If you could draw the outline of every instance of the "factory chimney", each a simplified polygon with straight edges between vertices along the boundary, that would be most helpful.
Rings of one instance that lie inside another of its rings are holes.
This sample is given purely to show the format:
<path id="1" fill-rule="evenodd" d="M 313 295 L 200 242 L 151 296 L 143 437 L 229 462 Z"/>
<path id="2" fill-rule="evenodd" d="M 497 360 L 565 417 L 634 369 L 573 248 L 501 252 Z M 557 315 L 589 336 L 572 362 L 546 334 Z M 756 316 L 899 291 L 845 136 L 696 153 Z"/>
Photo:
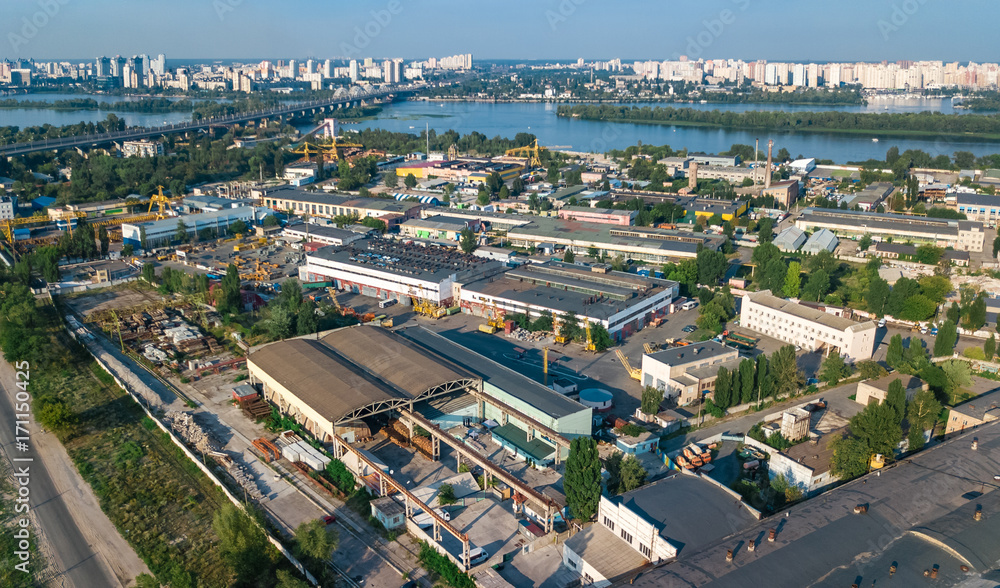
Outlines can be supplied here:
<path id="1" fill-rule="evenodd" d="M 698 163 L 695 161 L 691 161 L 689 164 L 689 169 L 688 173 L 689 179 L 689 183 L 688 187 L 693 191 L 697 189 L 698 173 Z"/>
<path id="2" fill-rule="evenodd" d="M 770 188 L 771 183 L 772 169 L 772 160 L 773 140 L 769 140 L 768 145 L 767 160 L 765 172 L 765 190 Z"/>
<path id="3" fill-rule="evenodd" d="M 757 183 L 757 176 L 759 168 L 759 156 L 758 158 L 759 150 L 759 138 L 755 139 L 754 158 L 754 167 L 753 165 L 754 173 L 754 185 L 758 184 Z"/>

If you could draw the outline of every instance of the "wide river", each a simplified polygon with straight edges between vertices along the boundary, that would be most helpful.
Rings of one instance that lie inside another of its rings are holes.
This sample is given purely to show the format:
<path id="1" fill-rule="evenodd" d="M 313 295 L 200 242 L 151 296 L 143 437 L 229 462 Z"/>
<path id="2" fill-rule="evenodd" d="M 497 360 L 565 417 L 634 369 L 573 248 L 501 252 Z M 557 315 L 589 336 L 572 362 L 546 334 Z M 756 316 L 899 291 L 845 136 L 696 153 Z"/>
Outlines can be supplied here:
<path id="1" fill-rule="evenodd" d="M 728 150 L 733 143 L 752 145 L 759 138 L 762 151 L 768 139 L 775 140 L 775 149 L 787 148 L 791 154 L 834 160 L 839 163 L 884 157 L 888 147 L 898 146 L 900 150 L 918 149 L 937 155 L 963 150 L 982 155 L 1000 152 L 1000 142 L 896 138 L 874 135 L 807 133 L 774 133 L 728 129 L 602 122 L 556 117 L 557 105 L 546 103 L 510 103 L 405 101 L 386 106 L 378 116 L 358 125 L 419 134 L 428 125 L 440 133 L 450 129 L 465 134 L 477 131 L 489 137 L 500 136 L 513 138 L 519 132 L 533 133 L 545 145 L 580 151 L 602 152 L 614 148 L 622 149 L 640 142 L 712 153 Z M 773 110 L 792 111 L 833 110 L 853 112 L 906 112 L 935 111 L 951 114 L 967 112 L 954 109 L 950 99 L 910 98 L 884 98 L 870 101 L 868 105 L 838 106 L 751 104 L 669 104 L 673 106 L 710 110 Z M 20 109 L 0 108 L 0 126 L 62 125 L 103 120 L 111 111 L 56 110 L 32 108 Z M 190 120 L 189 113 L 115 113 L 130 125 L 153 126 Z M 53 100 L 91 97 L 98 101 L 112 103 L 130 99 L 116 96 L 76 94 L 20 94 L 0 97 L 28 100 Z M 639 106 L 655 106 L 659 103 L 635 103 Z"/>

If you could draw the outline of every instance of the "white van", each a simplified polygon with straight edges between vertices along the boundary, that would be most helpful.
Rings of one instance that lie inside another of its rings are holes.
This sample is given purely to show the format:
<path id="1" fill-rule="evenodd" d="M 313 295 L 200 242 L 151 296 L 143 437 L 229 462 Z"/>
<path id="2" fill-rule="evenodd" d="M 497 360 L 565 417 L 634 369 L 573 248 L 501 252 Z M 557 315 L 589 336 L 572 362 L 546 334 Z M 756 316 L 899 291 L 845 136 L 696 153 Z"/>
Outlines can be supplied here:
<path id="1" fill-rule="evenodd" d="M 489 555 L 487 551 L 479 547 L 475 547 L 470 550 L 470 565 L 472 566 L 477 565 L 484 562 L 488 559 Z"/>
<path id="2" fill-rule="evenodd" d="M 381 300 L 379 303 L 379 308 L 383 309 L 391 306 L 395 304 L 396 304 L 397 300 L 393 298 L 388 298 L 390 299 Z"/>
<path id="3" fill-rule="evenodd" d="M 413 521 L 421 528 L 427 528 L 433 526 L 434 522 L 434 518 L 429 513 L 421 512 L 421 513 L 413 516 Z M 446 521 L 450 521 L 450 513 L 440 508 L 435 508 L 434 511 L 437 515 Z"/>
<path id="4" fill-rule="evenodd" d="M 695 308 L 698 306 L 698 302 L 693 300 L 684 303 L 681 308 L 683 310 L 690 310 Z"/>

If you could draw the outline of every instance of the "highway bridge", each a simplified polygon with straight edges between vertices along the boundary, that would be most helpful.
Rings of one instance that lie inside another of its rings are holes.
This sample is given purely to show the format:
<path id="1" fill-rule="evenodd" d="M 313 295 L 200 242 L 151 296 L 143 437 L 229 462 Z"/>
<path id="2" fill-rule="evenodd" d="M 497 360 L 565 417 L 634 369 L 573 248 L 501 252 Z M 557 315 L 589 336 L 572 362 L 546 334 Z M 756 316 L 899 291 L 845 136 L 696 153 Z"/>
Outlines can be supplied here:
<path id="1" fill-rule="evenodd" d="M 297 102 L 271 109 L 243 112 L 236 114 L 156 127 L 136 127 L 116 132 L 74 136 L 5 145 L 0 146 L 0 156 L 5 157 L 50 150 L 93 147 L 117 141 L 127 141 L 163 135 L 193 131 L 215 127 L 227 127 L 232 125 L 267 119 L 281 120 L 301 117 L 329 110 L 332 117 L 336 109 L 354 106 L 364 101 L 385 98 L 415 91 L 416 86 L 404 85 L 389 89 L 369 90 L 358 90 L 343 96 L 334 97 L 329 99 L 304 102 Z"/>

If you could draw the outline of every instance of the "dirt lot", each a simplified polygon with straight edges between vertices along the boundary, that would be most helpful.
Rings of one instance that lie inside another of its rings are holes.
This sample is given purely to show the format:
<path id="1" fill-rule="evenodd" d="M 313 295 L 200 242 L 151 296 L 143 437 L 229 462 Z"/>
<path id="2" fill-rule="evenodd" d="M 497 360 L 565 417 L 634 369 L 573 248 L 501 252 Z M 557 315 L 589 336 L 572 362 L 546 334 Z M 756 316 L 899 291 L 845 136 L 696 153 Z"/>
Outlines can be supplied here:
<path id="1" fill-rule="evenodd" d="M 88 292 L 75 295 L 63 296 L 65 301 L 84 317 L 99 310 L 127 308 L 162 300 L 163 296 L 154 291 L 132 284 L 127 284 L 106 289 Z"/>

